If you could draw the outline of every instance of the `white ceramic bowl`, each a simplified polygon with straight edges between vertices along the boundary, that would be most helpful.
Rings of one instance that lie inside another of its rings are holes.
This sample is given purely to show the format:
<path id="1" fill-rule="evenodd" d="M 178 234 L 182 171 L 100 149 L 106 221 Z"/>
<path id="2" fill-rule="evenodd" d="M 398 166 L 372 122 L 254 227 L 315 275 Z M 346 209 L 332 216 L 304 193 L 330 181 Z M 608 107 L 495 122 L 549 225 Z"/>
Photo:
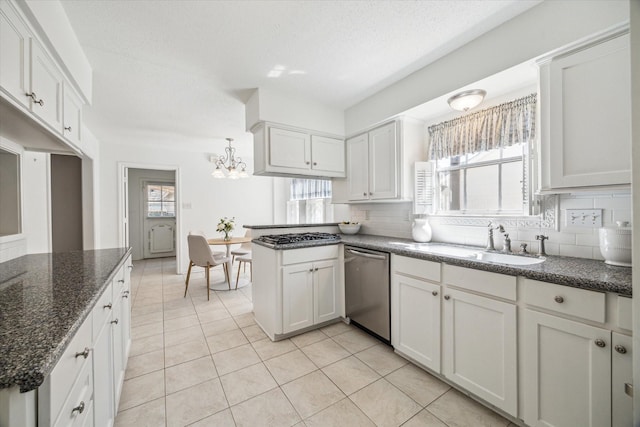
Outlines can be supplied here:
<path id="1" fill-rule="evenodd" d="M 631 229 L 626 227 L 610 227 L 599 228 L 599 236 L 600 250 L 606 264 L 620 266 L 631 267 L 632 252 L 631 251 Z"/>
<path id="2" fill-rule="evenodd" d="M 361 224 L 345 224 L 340 223 L 338 226 L 342 234 L 356 234 L 360 230 Z"/>

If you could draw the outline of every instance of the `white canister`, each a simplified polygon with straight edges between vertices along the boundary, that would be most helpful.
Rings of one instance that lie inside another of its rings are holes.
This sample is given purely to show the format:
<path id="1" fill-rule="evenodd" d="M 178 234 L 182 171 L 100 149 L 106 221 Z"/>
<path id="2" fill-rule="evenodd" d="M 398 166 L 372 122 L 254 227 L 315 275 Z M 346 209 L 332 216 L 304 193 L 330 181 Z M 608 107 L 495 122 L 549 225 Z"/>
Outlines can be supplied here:
<path id="1" fill-rule="evenodd" d="M 415 218 L 412 227 L 412 237 L 414 241 L 422 243 L 426 242 L 430 242 L 432 237 L 432 230 L 428 222 L 428 218 Z"/>
<path id="2" fill-rule="evenodd" d="M 632 229 L 627 222 L 618 221 L 616 227 L 604 227 L 599 229 L 599 238 L 600 250 L 606 264 L 628 267 L 632 267 Z"/>

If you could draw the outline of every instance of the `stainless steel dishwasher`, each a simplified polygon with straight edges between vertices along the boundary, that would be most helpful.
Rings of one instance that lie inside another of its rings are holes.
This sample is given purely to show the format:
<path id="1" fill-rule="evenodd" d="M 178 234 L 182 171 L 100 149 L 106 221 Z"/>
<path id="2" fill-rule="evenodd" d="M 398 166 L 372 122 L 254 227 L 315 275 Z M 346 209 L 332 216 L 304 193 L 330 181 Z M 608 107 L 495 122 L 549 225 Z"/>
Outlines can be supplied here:
<path id="1" fill-rule="evenodd" d="M 389 253 L 382 252 L 344 245 L 345 273 L 345 292 L 346 314 L 350 321 L 375 335 L 387 343 L 390 343 L 390 257 Z"/>

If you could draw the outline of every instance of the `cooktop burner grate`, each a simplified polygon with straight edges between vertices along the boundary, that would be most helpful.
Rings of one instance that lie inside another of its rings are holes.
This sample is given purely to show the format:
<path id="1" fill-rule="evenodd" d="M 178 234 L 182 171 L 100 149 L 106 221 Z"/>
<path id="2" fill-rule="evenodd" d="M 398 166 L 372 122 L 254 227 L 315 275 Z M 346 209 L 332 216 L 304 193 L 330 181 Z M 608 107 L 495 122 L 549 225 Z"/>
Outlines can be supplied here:
<path id="1" fill-rule="evenodd" d="M 256 239 L 269 244 L 277 245 L 309 241 L 336 241 L 340 240 L 340 236 L 331 233 L 311 232 L 306 233 L 294 233 L 274 235 L 264 235 Z"/>

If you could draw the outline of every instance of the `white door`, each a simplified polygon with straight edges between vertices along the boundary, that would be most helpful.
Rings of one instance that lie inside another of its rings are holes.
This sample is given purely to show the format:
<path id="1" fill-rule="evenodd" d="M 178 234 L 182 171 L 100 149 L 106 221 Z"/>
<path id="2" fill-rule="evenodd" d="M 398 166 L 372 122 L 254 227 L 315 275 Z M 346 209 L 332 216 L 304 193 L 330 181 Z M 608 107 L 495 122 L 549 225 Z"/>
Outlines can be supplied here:
<path id="1" fill-rule="evenodd" d="M 368 182 L 369 178 L 368 147 L 368 134 L 363 134 L 347 140 L 347 158 L 348 166 L 347 170 L 348 182 L 348 200 L 365 200 L 369 199 L 369 186 Z"/>
<path id="2" fill-rule="evenodd" d="M 29 34 L 27 29 L 22 23 L 20 19 L 15 12 L 11 3 L 2 1 L 0 4 L 0 56 L 2 59 L 0 62 L 0 85 L 3 91 L 12 95 L 14 99 L 24 106 L 29 106 L 29 99 L 26 95 L 29 91 Z"/>
<path id="3" fill-rule="evenodd" d="M 314 304 L 315 308 L 314 319 L 314 323 L 320 323 L 340 317 L 340 311 L 339 303 L 341 300 L 338 296 L 338 261 L 325 261 L 314 263 Z"/>
<path id="4" fill-rule="evenodd" d="M 312 163 L 312 169 L 316 172 L 324 172 L 326 176 L 345 177 L 345 148 L 343 140 L 319 136 L 311 136 Z"/>
<path id="5" fill-rule="evenodd" d="M 517 416 L 517 372 L 516 305 L 468 293 L 450 289 L 444 289 L 443 341 L 443 373 L 447 378 L 513 416 Z"/>
<path id="6" fill-rule="evenodd" d="M 611 332 L 603 329 L 526 309 L 524 313 L 524 396 L 524 421 L 528 426 L 563 427 L 607 427 L 611 425 Z"/>
<path id="7" fill-rule="evenodd" d="M 395 274 L 392 277 L 391 309 L 392 325 L 392 344 L 396 351 L 405 355 L 436 372 L 440 372 L 441 333 L 440 308 L 440 285 Z"/>
<path id="8" fill-rule="evenodd" d="M 612 427 L 620 427 L 631 426 L 633 423 L 633 398 L 625 392 L 626 384 L 633 384 L 632 359 L 632 337 L 614 332 L 612 334 L 612 345 L 613 349 L 612 356 Z"/>
<path id="9" fill-rule="evenodd" d="M 62 107 L 62 87 L 63 79 L 62 74 L 54 63 L 35 40 L 31 39 L 30 90 L 34 95 L 30 102 L 32 111 L 60 133 L 63 129 L 61 105 Z"/>
<path id="10" fill-rule="evenodd" d="M 282 287 L 283 311 L 283 334 L 314 325 L 314 317 L 313 264 L 309 263 L 307 264 L 299 264 L 283 267 L 282 271 L 283 277 Z"/>
<path id="11" fill-rule="evenodd" d="M 391 199 L 398 197 L 398 167 L 396 127 L 396 123 L 393 122 L 369 132 L 369 195 L 371 199 Z"/>
<path id="12" fill-rule="evenodd" d="M 166 257 L 175 255 L 175 230 L 176 226 L 175 213 L 175 186 L 173 182 L 169 182 L 145 181 L 142 189 L 143 193 L 142 201 L 143 205 L 141 211 L 143 215 L 143 251 L 145 259 L 149 258 Z"/>

